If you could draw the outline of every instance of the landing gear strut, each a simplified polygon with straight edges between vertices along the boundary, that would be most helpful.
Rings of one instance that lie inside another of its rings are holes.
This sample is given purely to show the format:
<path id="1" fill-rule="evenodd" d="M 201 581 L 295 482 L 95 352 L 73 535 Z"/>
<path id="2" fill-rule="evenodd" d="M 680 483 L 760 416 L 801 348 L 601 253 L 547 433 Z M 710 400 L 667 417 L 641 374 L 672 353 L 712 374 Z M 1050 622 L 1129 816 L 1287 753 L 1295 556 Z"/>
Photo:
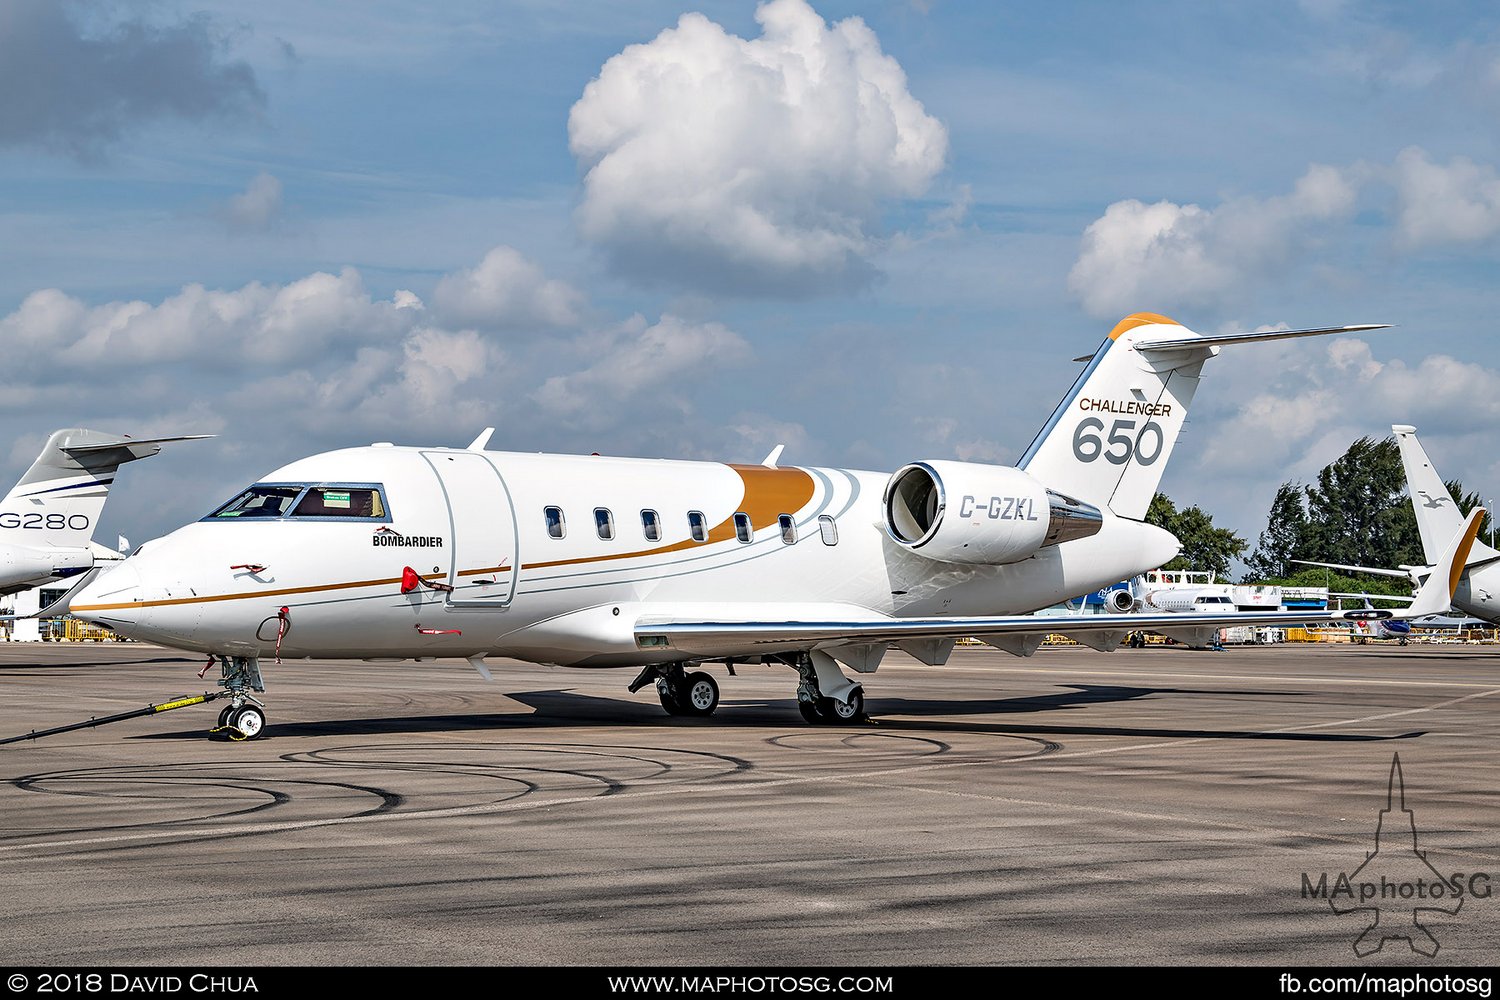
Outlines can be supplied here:
<path id="1" fill-rule="evenodd" d="M 831 656 L 818 650 L 801 656 L 793 664 L 800 677 L 797 693 L 798 709 L 805 721 L 813 725 L 850 725 L 868 721 L 862 686 L 847 680 Z"/>
<path id="2" fill-rule="evenodd" d="M 231 702 L 219 713 L 217 732 L 228 732 L 231 739 L 245 740 L 258 738 L 264 732 L 266 717 L 263 703 L 251 693 L 265 691 L 258 665 L 258 659 L 253 657 L 219 656 L 222 677 L 218 682 Z"/>
<path id="3" fill-rule="evenodd" d="M 680 663 L 647 666 L 628 688 L 633 693 L 654 680 L 662 707 L 669 715 L 703 717 L 711 716 L 719 705 L 720 697 L 718 685 L 710 674 L 700 671 L 686 673 Z"/>

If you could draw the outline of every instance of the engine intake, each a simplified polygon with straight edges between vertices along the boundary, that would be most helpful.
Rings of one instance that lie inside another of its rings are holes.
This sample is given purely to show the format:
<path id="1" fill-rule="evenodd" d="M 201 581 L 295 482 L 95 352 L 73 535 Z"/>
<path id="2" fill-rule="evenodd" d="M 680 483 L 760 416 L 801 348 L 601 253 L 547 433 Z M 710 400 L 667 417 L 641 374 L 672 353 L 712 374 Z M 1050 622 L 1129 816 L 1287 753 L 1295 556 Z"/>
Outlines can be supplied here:
<path id="1" fill-rule="evenodd" d="M 938 461 L 910 463 L 893 474 L 884 491 L 883 507 L 887 532 L 896 543 L 937 561 L 984 565 L 1006 564 L 1027 558 L 1042 548 L 1095 534 L 1102 527 L 1103 513 L 1094 506 L 1050 490 L 1018 468 Z"/>

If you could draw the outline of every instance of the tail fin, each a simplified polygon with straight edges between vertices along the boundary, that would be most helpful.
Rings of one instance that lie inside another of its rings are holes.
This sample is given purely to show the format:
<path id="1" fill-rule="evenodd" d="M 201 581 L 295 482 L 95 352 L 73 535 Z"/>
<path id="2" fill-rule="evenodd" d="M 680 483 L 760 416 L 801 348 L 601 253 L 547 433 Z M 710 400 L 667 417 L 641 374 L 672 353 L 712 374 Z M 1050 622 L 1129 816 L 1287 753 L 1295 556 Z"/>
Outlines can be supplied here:
<path id="1" fill-rule="evenodd" d="M 1182 427 L 1197 386 L 1203 363 L 1225 345 L 1373 329 L 1379 326 L 1340 327 L 1293 331 L 1268 331 L 1204 337 L 1161 315 L 1139 312 L 1124 319 L 1113 329 L 1017 465 L 1051 489 L 1110 509 L 1120 517 L 1143 520 Z"/>
<path id="2" fill-rule="evenodd" d="M 212 436 L 200 435 L 139 440 L 83 429 L 55 430 L 31 467 L 0 504 L 0 539 L 58 546 L 87 546 L 119 465 L 158 454 L 163 443 Z"/>
<path id="3" fill-rule="evenodd" d="M 1393 425 L 1392 430 L 1397 439 L 1407 479 L 1409 492 L 1419 531 L 1425 559 L 1429 564 L 1435 563 L 1445 545 L 1464 524 L 1464 517 L 1416 436 L 1416 429 L 1408 425 Z M 1469 558 L 1471 562 L 1493 558 L 1500 554 L 1481 541 L 1476 541 Z"/>

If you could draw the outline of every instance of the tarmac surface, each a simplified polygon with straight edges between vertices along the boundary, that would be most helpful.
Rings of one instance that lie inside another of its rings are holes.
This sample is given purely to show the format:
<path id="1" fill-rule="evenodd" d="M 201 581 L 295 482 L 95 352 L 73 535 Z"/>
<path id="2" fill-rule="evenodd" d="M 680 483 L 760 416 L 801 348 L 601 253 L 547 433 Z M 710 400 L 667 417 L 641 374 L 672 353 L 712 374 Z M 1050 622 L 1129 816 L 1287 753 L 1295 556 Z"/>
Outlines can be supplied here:
<path id="1" fill-rule="evenodd" d="M 1500 882 L 1500 654 L 1495 647 L 1298 646 L 1224 651 L 1045 649 L 1026 661 L 985 648 L 960 648 L 942 669 L 893 653 L 865 683 L 872 724 L 810 728 L 795 711 L 795 673 L 780 667 L 715 668 L 724 702 L 712 720 L 668 718 L 650 690 L 626 694 L 633 671 L 577 671 L 493 660 L 490 685 L 463 663 L 266 662 L 270 726 L 259 741 L 209 741 L 216 704 L 0 748 L 0 953 L 16 964 L 654 964 L 706 972 L 716 965 L 1039 963 L 1356 963 L 1353 942 L 1377 915 L 1303 895 L 1303 875 L 1354 873 L 1373 850 L 1395 752 L 1426 861 L 1483 892 Z M 0 737 L 210 690 L 196 657 L 137 644 L 0 645 Z M 1500 898 L 1465 897 L 1457 912 L 1415 915 L 1440 946 L 1439 965 L 1500 960 Z M 1362 874 L 1423 872 L 1403 813 L 1386 815 L 1380 851 Z M 1382 928 L 1410 928 L 1415 902 L 1377 901 Z M 1374 960 L 1426 963 L 1402 938 L 1388 938 Z"/>

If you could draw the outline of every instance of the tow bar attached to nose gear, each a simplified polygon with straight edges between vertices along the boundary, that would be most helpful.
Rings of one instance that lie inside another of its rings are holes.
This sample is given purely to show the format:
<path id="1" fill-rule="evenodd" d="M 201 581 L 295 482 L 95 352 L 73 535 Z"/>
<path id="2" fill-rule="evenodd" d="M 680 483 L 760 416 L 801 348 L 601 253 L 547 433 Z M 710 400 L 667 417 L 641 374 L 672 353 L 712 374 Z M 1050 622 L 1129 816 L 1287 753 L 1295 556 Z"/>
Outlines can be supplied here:
<path id="1" fill-rule="evenodd" d="M 163 703 L 150 705 L 144 708 L 100 717 L 92 717 L 87 721 L 41 730 L 34 730 L 26 734 L 0 739 L 0 745 L 35 739 L 161 713 L 213 701 L 226 696 L 226 692 L 206 692 L 201 695 L 186 697 Z M 250 737 L 244 735 L 230 738 L 246 739 Z"/>

